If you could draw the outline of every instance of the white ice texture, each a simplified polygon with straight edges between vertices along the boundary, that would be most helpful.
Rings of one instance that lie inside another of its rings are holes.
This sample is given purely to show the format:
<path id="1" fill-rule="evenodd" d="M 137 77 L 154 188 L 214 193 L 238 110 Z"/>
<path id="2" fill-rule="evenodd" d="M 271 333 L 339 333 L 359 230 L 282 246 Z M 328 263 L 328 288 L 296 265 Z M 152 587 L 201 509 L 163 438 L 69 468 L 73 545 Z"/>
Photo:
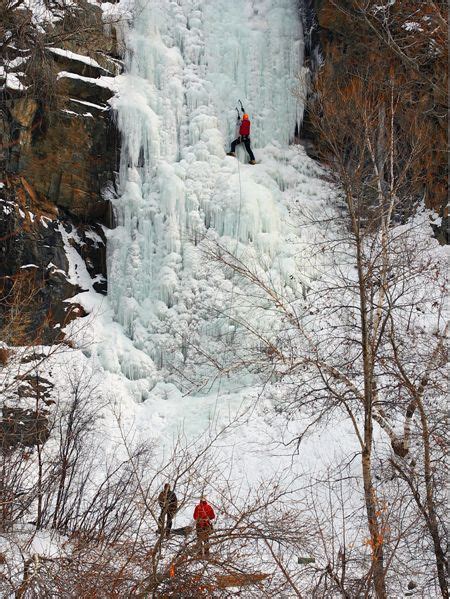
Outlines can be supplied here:
<path id="1" fill-rule="evenodd" d="M 117 226 L 110 232 L 108 242 L 108 292 L 115 319 L 122 326 L 136 349 L 145 353 L 154 363 L 156 370 L 185 387 L 196 388 L 202 381 L 177 377 L 191 364 L 218 362 L 221 368 L 248 349 L 249 337 L 239 323 L 251 321 L 258 331 L 268 335 L 274 332 L 266 304 L 245 302 L 245 282 L 204 256 L 205 248 L 225 247 L 263 275 L 282 293 L 297 292 L 309 276 L 299 268 L 295 241 L 299 235 L 288 212 L 294 197 L 305 197 L 311 187 L 310 201 L 323 200 L 325 186 L 314 183 L 315 169 L 299 147 L 288 147 L 303 113 L 299 83 L 303 60 L 303 40 L 297 0 L 157 0 L 137 2 L 135 6 L 133 24 L 125 36 L 127 51 L 125 74 L 117 78 L 118 92 L 112 101 L 122 138 L 119 196 L 113 201 Z M 239 147 L 239 161 L 225 155 L 236 132 L 236 104 L 240 98 L 252 122 L 251 140 L 259 165 L 250 166 L 244 149 Z M 141 358 L 127 357 L 128 376 L 139 379 Z"/>

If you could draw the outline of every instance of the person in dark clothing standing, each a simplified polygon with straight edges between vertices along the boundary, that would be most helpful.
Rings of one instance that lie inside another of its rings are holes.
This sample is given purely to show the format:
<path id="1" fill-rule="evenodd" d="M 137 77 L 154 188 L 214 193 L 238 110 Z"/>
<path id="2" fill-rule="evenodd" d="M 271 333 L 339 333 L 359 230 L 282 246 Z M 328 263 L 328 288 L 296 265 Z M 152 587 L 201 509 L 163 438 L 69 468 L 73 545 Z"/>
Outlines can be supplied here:
<path id="1" fill-rule="evenodd" d="M 165 533 L 166 537 L 169 537 L 172 526 L 174 516 L 175 516 L 178 506 L 178 501 L 175 492 L 170 488 L 170 484 L 166 483 L 162 492 L 159 494 L 158 501 L 161 511 L 158 521 L 158 530 L 160 534 Z"/>
<path id="2" fill-rule="evenodd" d="M 256 164 L 254 155 L 251 148 L 250 141 L 250 133 L 251 123 L 248 114 L 244 113 L 241 120 L 240 124 L 239 133 L 239 137 L 231 143 L 231 151 L 227 155 L 236 157 L 235 151 L 238 144 L 243 143 L 250 158 L 249 163 L 253 165 Z"/>
<path id="3" fill-rule="evenodd" d="M 213 508 L 208 503 L 205 498 L 202 496 L 199 503 L 195 508 L 193 517 L 196 522 L 197 544 L 200 556 L 203 557 L 208 557 L 210 547 L 209 542 L 209 538 L 213 530 L 212 522 L 215 518 L 215 514 Z"/>

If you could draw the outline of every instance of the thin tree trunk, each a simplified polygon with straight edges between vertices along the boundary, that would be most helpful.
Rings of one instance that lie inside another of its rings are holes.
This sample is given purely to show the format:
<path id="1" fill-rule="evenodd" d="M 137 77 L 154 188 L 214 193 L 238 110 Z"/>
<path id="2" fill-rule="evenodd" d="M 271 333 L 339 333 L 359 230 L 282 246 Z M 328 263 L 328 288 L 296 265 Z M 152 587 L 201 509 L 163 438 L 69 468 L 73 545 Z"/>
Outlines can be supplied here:
<path id="1" fill-rule="evenodd" d="M 431 460 L 430 435 L 427 415 L 424 408 L 423 395 L 428 383 L 430 371 L 437 358 L 440 351 L 443 347 L 447 326 L 444 334 L 439 340 L 432 354 L 424 374 L 417 389 L 414 386 L 406 373 L 398 354 L 398 349 L 393 335 L 391 335 L 391 341 L 394 353 L 394 358 L 404 383 L 410 391 L 413 398 L 408 407 L 406 417 L 405 426 L 404 443 L 409 442 L 410 428 L 410 422 L 416 408 L 419 413 L 421 425 L 421 434 L 423 446 L 424 466 L 424 475 L 426 494 L 425 506 L 422 502 L 418 491 L 414 491 L 412 480 L 404 475 L 404 479 L 408 482 L 417 505 L 422 513 L 427 527 L 433 542 L 439 586 L 444 599 L 449 599 L 448 583 L 447 579 L 448 573 L 448 563 L 445 552 L 442 546 L 434 495 L 435 485 L 433 478 Z"/>
<path id="2" fill-rule="evenodd" d="M 443 599 L 448 599 L 449 595 L 447 577 L 448 565 L 444 551 L 442 547 L 434 498 L 434 486 L 432 473 L 430 449 L 430 440 L 428 422 L 420 397 L 417 401 L 422 427 L 422 434 L 424 449 L 424 473 L 426 489 L 426 500 L 428 512 L 428 524 L 433 543 L 439 584 Z"/>
<path id="3" fill-rule="evenodd" d="M 36 528 L 40 529 L 42 525 L 43 489 L 43 472 L 42 451 L 42 447 L 40 443 L 37 445 L 38 463 L 38 470 L 37 493 L 37 511 Z"/>
<path id="4" fill-rule="evenodd" d="M 8 520 L 8 515 L 9 503 L 7 495 L 7 488 L 5 480 L 5 456 L 3 453 L 2 458 L 1 476 L 0 483 L 0 497 L 1 513 L 0 528 L 0 532 L 7 532 L 9 523 Z"/>
<path id="5" fill-rule="evenodd" d="M 359 287 L 359 296 L 361 316 L 361 337 L 363 360 L 364 384 L 364 444 L 362 454 L 362 465 L 365 501 L 373 562 L 372 568 L 375 591 L 377 599 L 387 599 L 385 579 L 383 541 L 377 513 L 376 497 L 372 479 L 372 468 L 371 457 L 373 437 L 373 359 L 371 348 L 367 313 L 366 290 L 366 279 L 364 274 L 362 250 L 362 244 L 356 220 L 353 216 L 354 229 L 356 237 L 357 264 Z"/>
<path id="6" fill-rule="evenodd" d="M 375 591 L 377 599 L 387 599 L 384 566 L 383 535 L 381 531 L 377 514 L 377 507 L 375 491 L 372 481 L 371 462 L 371 450 L 366 448 L 363 452 L 362 462 L 365 502 L 368 521 L 368 525 L 371 539 L 372 555 L 373 562 L 372 567 Z"/>

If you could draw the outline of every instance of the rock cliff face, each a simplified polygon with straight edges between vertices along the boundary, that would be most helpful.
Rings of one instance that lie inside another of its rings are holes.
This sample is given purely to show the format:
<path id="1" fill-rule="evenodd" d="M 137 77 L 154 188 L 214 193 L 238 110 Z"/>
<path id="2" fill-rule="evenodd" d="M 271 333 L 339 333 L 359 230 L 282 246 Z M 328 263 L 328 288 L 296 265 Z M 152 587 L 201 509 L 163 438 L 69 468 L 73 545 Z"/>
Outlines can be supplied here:
<path id="1" fill-rule="evenodd" d="M 361 13 L 361 4 L 349 0 L 337 2 L 329 0 L 305 0 L 304 13 L 306 57 L 314 77 L 320 80 L 319 87 L 329 90 L 330 94 L 352 73 L 356 73 L 364 67 L 373 77 L 384 71 L 393 73 L 396 85 L 403 86 L 401 106 L 397 113 L 397 126 L 408 144 L 413 145 L 414 138 L 421 135 L 429 140 L 425 145 L 422 158 L 409 174 L 422 182 L 418 196 L 425 200 L 426 205 L 440 213 L 443 218 L 443 224 L 436 232 L 439 238 L 446 242 L 448 217 L 447 198 L 447 161 L 446 157 L 447 135 L 447 97 L 444 91 L 447 87 L 446 44 L 435 23 L 440 19 L 438 2 L 435 9 L 406 0 L 402 3 L 392 4 L 388 17 L 389 25 L 380 28 L 381 36 L 376 32 L 379 25 L 376 2 L 363 4 L 369 12 L 369 23 Z M 315 129 L 310 119 L 307 106 L 301 134 L 307 150 L 314 156 L 321 155 L 321 132 Z M 390 46 L 383 37 L 391 35 L 401 46 L 400 51 Z M 421 21 L 429 23 L 431 34 L 421 25 Z"/>
<path id="2" fill-rule="evenodd" d="M 0 156 L 1 179 L 0 190 L 0 275 L 1 290 L 0 317 L 8 318 L 14 293 L 20 286 L 35 287 L 32 317 L 27 324 L 29 334 L 39 330 L 43 342 L 50 342 L 60 337 L 60 327 L 75 315 L 80 315 L 80 310 L 63 301 L 81 291 L 71 263 L 71 252 L 75 251 L 83 259 L 95 290 L 105 293 L 106 287 L 105 241 L 103 227 L 111 224 L 109 196 L 114 192 L 115 171 L 118 163 L 119 141 L 108 101 L 114 92 L 114 77 L 120 69 L 120 61 L 105 52 L 97 52 L 95 58 L 86 56 L 87 49 L 76 45 L 72 40 L 69 48 L 45 47 L 45 56 L 54 87 L 54 100 L 51 104 L 40 98 L 39 92 L 3 75 L 0 130 L 2 149 Z M 27 342 L 20 333 L 16 342 Z M 100 10 L 89 4 L 93 12 Z"/>
<path id="3" fill-rule="evenodd" d="M 67 98 L 67 105 L 51 118 L 37 104 L 34 99 L 14 98 L 6 101 L 10 137 L 13 141 L 6 163 L 6 173 L 24 176 L 36 192 L 45 197 L 52 203 L 79 218 L 88 221 L 95 219 L 106 224 L 108 217 L 108 205 L 101 193 L 110 181 L 115 168 L 117 142 L 114 128 L 106 102 L 112 94 L 110 90 L 82 80 L 65 77 L 59 79 L 59 92 L 63 98 Z"/>

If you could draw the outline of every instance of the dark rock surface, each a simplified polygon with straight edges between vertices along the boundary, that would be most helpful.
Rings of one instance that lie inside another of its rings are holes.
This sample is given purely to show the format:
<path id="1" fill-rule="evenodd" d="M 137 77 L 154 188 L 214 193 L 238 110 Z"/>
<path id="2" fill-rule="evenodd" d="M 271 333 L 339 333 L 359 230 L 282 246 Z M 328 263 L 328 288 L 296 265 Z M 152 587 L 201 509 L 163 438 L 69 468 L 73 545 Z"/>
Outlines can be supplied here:
<path id="1" fill-rule="evenodd" d="M 61 232 L 67 233 L 68 242 L 81 257 L 90 276 L 95 280 L 93 287 L 97 292 L 106 293 L 106 242 L 102 226 L 95 222 L 91 224 L 83 222 L 53 205 L 49 200 L 40 196 L 34 197 L 28 193 L 31 189 L 24 178 L 10 178 L 0 206 L 0 262 L 3 295 L 7 298 L 16 283 L 32 288 L 32 304 L 23 308 L 27 315 L 26 331 L 30 341 L 38 333 L 41 342 L 51 343 L 61 338 L 60 328 L 69 322 L 73 318 L 82 314 L 79 307 L 65 300 L 85 290 L 70 281 L 67 248 Z M 0 320 L 8 317 L 8 306 L 0 305 Z M 19 336 L 17 343 L 26 341 Z"/>
<path id="2" fill-rule="evenodd" d="M 46 442 L 50 434 L 50 425 L 47 412 L 43 411 L 36 411 L 19 408 L 7 407 L 3 407 L 3 416 L 0 422 L 0 446 L 4 452 L 16 448 L 17 446 L 28 447 L 33 447 L 36 445 L 41 445 Z"/>
<path id="3" fill-rule="evenodd" d="M 90 64 L 90 62 L 97 62 L 95 61 L 86 61 L 81 58 L 77 58 L 71 55 L 65 55 L 58 51 L 58 49 L 48 48 L 47 50 L 50 55 L 51 59 L 53 59 L 61 71 L 66 71 L 86 77 L 93 78 L 97 78 L 103 76 L 112 76 L 114 73 L 100 65 Z"/>
<path id="4" fill-rule="evenodd" d="M 31 447 L 44 444 L 49 437 L 51 425 L 49 419 L 51 408 L 55 403 L 52 394 L 55 385 L 46 378 L 28 370 L 23 374 L 16 374 L 12 397 L 10 389 L 8 402 L 14 405 L 2 405 L 2 415 L 0 419 L 0 447 L 2 451 L 7 452 L 18 447 Z M 21 360 L 21 364 L 25 364 L 25 360 Z M 33 361 L 33 355 L 29 358 Z"/>
<path id="5" fill-rule="evenodd" d="M 9 148 L 4 159 L 4 169 L 7 174 L 23 175 L 36 193 L 46 197 L 52 204 L 63 208 L 71 214 L 87 222 L 97 221 L 108 224 L 108 203 L 101 194 L 108 182 L 113 181 L 118 159 L 118 135 L 106 102 L 112 95 L 112 90 L 78 79 L 61 78 L 62 97 L 67 99 L 63 108 L 49 117 L 34 99 L 8 97 L 5 102 L 7 113 L 5 128 L 9 130 Z M 83 103 L 94 103 L 98 108 Z M 71 82 L 68 87 L 65 82 Z"/>

